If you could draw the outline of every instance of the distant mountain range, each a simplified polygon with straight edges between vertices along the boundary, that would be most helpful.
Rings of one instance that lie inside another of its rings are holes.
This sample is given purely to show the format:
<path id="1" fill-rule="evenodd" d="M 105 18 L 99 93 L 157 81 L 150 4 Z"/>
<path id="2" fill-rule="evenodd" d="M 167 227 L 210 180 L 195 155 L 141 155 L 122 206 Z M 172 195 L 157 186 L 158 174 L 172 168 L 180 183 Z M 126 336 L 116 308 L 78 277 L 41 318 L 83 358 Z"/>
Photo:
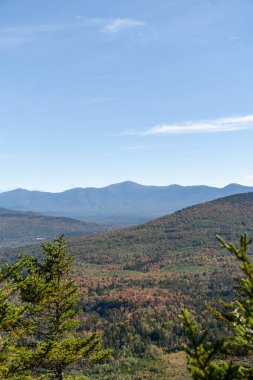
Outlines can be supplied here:
<path id="1" fill-rule="evenodd" d="M 181 186 L 177 185 L 163 186 L 147 186 L 128 181 L 117 184 L 110 185 L 103 188 L 78 188 L 72 189 L 59 193 L 32 191 L 21 189 L 0 193 L 0 207 L 8 208 L 20 211 L 32 211 L 57 216 L 65 216 L 98 223 L 103 223 L 121 225 L 129 225 L 138 224 L 168 214 L 170 214 L 182 208 L 238 193 L 245 193 L 253 191 L 253 187 L 248 187 L 237 184 L 231 184 L 223 188 L 219 188 L 206 186 Z"/>

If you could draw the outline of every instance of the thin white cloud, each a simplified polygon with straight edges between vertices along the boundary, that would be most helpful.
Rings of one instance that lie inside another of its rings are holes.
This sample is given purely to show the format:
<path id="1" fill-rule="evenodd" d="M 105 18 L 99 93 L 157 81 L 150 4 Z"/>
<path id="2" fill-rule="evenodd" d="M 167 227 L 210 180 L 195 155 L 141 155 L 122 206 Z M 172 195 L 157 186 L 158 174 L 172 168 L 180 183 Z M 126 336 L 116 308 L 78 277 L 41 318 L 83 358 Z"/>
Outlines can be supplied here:
<path id="1" fill-rule="evenodd" d="M 244 177 L 246 178 L 245 179 L 253 180 L 253 175 L 248 175 Z"/>
<path id="2" fill-rule="evenodd" d="M 134 29 L 145 26 L 145 23 L 142 21 L 137 20 L 133 19 L 126 19 L 117 18 L 108 20 L 107 21 L 104 27 L 104 31 L 110 33 L 115 34 L 120 32 L 124 30 L 129 30 Z"/>
<path id="3" fill-rule="evenodd" d="M 253 129 L 253 114 L 251 115 L 230 117 L 226 117 L 212 120 L 193 122 L 188 122 L 180 124 L 167 124 L 157 125 L 151 128 L 141 132 L 135 131 L 127 131 L 123 133 L 126 135 L 144 136 L 157 135 L 165 135 L 188 134 L 211 133 L 232 132 L 237 131 Z"/>
<path id="4" fill-rule="evenodd" d="M 93 27 L 104 33 L 116 34 L 124 30 L 130 30 L 147 25 L 143 22 L 138 20 L 124 18 L 87 18 L 80 16 L 76 16 L 76 20 L 68 23 L 59 23 L 31 25 L 17 25 L 4 27 L 0 27 L 0 49 L 11 47 L 14 47 L 34 39 L 34 37 L 43 34 L 62 33 L 81 30 L 82 29 Z"/>

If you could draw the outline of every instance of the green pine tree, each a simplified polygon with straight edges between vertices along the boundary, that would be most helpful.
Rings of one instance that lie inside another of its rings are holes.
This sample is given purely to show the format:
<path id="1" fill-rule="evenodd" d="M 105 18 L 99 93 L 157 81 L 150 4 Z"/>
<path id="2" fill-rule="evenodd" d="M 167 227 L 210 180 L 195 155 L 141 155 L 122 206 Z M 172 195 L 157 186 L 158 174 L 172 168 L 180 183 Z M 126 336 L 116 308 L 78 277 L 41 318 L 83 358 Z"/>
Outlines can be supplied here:
<path id="1" fill-rule="evenodd" d="M 194 379 L 199 380 L 248 380 L 253 379 L 253 263 L 248 254 L 248 247 L 252 242 L 245 234 L 241 236 L 240 245 L 237 249 L 232 243 L 226 243 L 220 236 L 216 236 L 220 242 L 222 247 L 235 256 L 241 263 L 240 268 L 244 276 L 239 280 L 238 295 L 238 299 L 226 307 L 230 310 L 228 314 L 221 313 L 215 310 L 214 312 L 218 318 L 233 328 L 233 335 L 225 340 L 220 340 L 213 343 L 206 340 L 207 332 L 200 333 L 196 323 L 190 315 L 187 310 L 183 310 L 181 319 L 187 336 L 189 340 L 189 345 L 185 347 L 188 355 L 188 361 L 189 369 Z M 235 347 L 232 353 L 238 352 L 242 352 L 248 356 L 248 363 L 235 365 L 231 356 L 231 347 Z"/>
<path id="2" fill-rule="evenodd" d="M 21 262 L 17 261 L 14 265 L 8 265 L 3 268 L 0 268 L 0 379 L 18 379 L 22 380 L 31 378 L 24 376 L 20 377 L 18 374 L 21 368 L 24 368 L 24 363 L 29 355 L 30 354 L 27 349 L 19 344 L 27 333 L 28 331 L 28 326 L 24 316 L 26 312 L 26 306 L 19 303 L 18 300 L 18 286 L 11 281 L 10 280 L 13 274 L 21 270 Z"/>
<path id="3" fill-rule="evenodd" d="M 42 258 L 24 256 L 20 258 L 18 267 L 12 273 L 12 282 L 19 288 L 21 302 L 25 310 L 24 318 L 27 327 L 24 335 L 19 341 L 19 347 L 26 352 L 20 359 L 23 365 L 16 372 L 23 376 L 32 376 L 33 379 L 39 378 L 63 380 L 67 374 L 71 374 L 74 369 L 82 371 L 83 366 L 90 362 L 99 362 L 110 356 L 110 350 L 103 350 L 101 338 L 98 334 L 94 333 L 84 337 L 76 333 L 79 325 L 78 314 L 79 310 L 78 305 L 79 294 L 76 282 L 71 277 L 73 257 L 68 253 L 64 237 L 62 236 L 52 243 L 45 243 L 42 248 Z"/>

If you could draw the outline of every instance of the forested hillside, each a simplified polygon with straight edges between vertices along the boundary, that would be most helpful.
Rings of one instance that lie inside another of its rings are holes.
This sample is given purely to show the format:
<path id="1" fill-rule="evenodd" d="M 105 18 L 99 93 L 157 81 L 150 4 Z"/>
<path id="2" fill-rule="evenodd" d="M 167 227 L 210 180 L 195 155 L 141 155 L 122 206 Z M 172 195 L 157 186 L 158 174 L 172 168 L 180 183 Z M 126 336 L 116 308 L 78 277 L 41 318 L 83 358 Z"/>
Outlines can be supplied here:
<path id="1" fill-rule="evenodd" d="M 228 240 L 237 239 L 243 231 L 250 234 L 253 230 L 253 193 L 235 195 L 184 209 L 175 213 L 142 225 L 88 238 L 71 240 L 71 247 L 81 261 L 98 265 L 112 264 L 120 270 L 131 270 L 145 272 L 149 272 L 153 270 L 170 271 L 174 269 L 173 265 L 176 265 L 176 270 L 186 268 L 189 272 L 189 263 L 198 264 L 203 267 L 206 261 L 207 252 L 216 253 L 217 248 L 216 235 L 221 234 Z M 213 258 L 210 254 L 210 259 L 213 263 Z"/>
<path id="2" fill-rule="evenodd" d="M 0 209 L 0 246 L 18 246 L 52 239 L 57 236 L 64 234 L 68 237 L 81 236 L 85 236 L 108 230 L 109 226 L 85 222 L 68 218 L 47 216 L 34 213 L 19 212 L 5 209 Z"/>
<path id="3" fill-rule="evenodd" d="M 84 312 L 81 328 L 90 331 L 100 331 L 103 335 L 106 346 L 114 349 L 112 366 L 99 367 L 97 376 L 93 373 L 91 378 L 104 379 L 136 379 L 134 375 L 138 369 L 140 376 L 153 370 L 153 377 L 145 377 L 152 379 L 171 378 L 166 369 L 167 354 L 176 350 L 180 350 L 185 339 L 178 317 L 182 308 L 187 308 L 195 314 L 200 325 L 209 327 L 211 338 L 221 334 L 220 327 L 207 310 L 210 305 L 217 305 L 221 298 L 227 300 L 231 299 L 231 289 L 238 274 L 234 259 L 220 249 L 214 235 L 220 234 L 227 240 L 237 240 L 242 232 L 247 232 L 252 237 L 253 223 L 253 192 L 224 198 L 182 210 L 172 215 L 135 227 L 85 238 L 69 239 L 70 250 L 76 257 L 75 276 L 77 277 L 82 296 L 81 306 Z M 1 256 L 18 255 L 19 250 L 1 250 Z M 36 247 L 26 248 L 36 253 Z M 161 371 L 161 362 L 165 368 Z M 123 373 L 128 373 L 128 377 Z"/>

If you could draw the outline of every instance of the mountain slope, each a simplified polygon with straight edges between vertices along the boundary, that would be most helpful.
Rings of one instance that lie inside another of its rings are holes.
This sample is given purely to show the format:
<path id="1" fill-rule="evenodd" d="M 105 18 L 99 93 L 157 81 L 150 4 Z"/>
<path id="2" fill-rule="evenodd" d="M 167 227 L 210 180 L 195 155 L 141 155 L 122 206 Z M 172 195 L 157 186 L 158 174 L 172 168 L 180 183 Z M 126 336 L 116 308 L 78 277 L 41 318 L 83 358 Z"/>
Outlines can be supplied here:
<path id="1" fill-rule="evenodd" d="M 200 203 L 237 193 L 245 193 L 253 190 L 253 188 L 243 186 L 235 184 L 231 184 L 223 188 L 219 188 L 204 186 L 181 186 L 177 185 L 163 186 L 145 186 L 129 181 L 101 188 L 78 188 L 65 191 L 61 193 L 53 193 L 33 191 L 18 189 L 8 192 L 0 193 L 0 207 L 4 207 L 19 210 L 28 210 L 45 213 L 52 215 L 72 217 L 95 222 L 111 223 L 125 225 L 138 224 L 178 210 L 191 205 Z"/>
<path id="2" fill-rule="evenodd" d="M 253 234 L 253 193 L 234 195 L 184 209 L 172 214 L 136 227 L 132 227 L 122 230 L 83 239 L 76 239 L 71 241 L 72 250 L 80 253 L 80 259 L 103 265 L 107 262 L 113 263 L 122 269 L 142 270 L 146 271 L 151 270 L 153 265 L 160 268 L 170 265 L 181 265 L 187 257 L 188 262 L 196 260 L 204 262 L 207 257 L 202 252 L 216 250 L 218 245 L 214 236 L 219 234 L 230 240 L 237 239 L 241 233 L 246 232 Z"/>
<path id="3" fill-rule="evenodd" d="M 68 237 L 79 236 L 86 236 L 103 231 L 108 230 L 108 226 L 99 225 L 80 221 L 69 218 L 48 216 L 31 213 L 17 212 L 12 210 L 0 209 L 0 246 L 16 246 L 33 243 L 43 240 L 49 240 L 64 234 Z"/>
<path id="4" fill-rule="evenodd" d="M 4 208 L 0 208 L 0 216 L 5 215 L 9 215 L 13 214 L 18 215 L 30 214 L 31 216 L 32 212 L 25 212 L 14 210 Z"/>
<path id="5" fill-rule="evenodd" d="M 226 239 L 237 243 L 241 233 L 246 232 L 253 237 L 253 193 L 230 196 L 181 210 L 175 213 L 142 225 L 86 238 L 74 238 L 69 241 L 71 251 L 75 253 L 78 266 L 76 273 L 83 296 L 83 309 L 90 311 L 84 320 L 84 328 L 95 328 L 96 324 L 104 333 L 104 341 L 117 352 L 124 350 L 131 352 L 130 356 L 138 356 L 142 351 L 148 355 L 154 345 L 166 352 L 181 349 L 184 342 L 179 317 L 182 308 L 186 308 L 195 314 L 201 329 L 209 328 L 211 338 L 222 337 L 222 330 L 208 310 L 210 306 L 219 308 L 221 298 L 228 303 L 233 299 L 232 287 L 236 285 L 235 279 L 239 276 L 239 263 L 228 252 L 221 250 L 214 235 L 219 234 Z"/>

